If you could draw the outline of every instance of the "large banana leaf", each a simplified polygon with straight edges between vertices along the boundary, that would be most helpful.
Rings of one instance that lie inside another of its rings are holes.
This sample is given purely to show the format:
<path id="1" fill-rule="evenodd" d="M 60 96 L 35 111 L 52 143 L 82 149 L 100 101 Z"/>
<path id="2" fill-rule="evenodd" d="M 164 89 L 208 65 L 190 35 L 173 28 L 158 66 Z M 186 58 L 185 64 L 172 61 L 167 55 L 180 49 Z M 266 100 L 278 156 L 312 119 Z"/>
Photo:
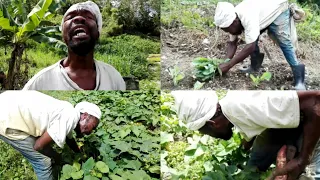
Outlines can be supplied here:
<path id="1" fill-rule="evenodd" d="M 2 29 L 12 31 L 16 30 L 15 29 L 16 24 L 12 17 L 11 18 L 10 14 L 7 10 L 4 3 L 0 0 L 0 30 Z"/>
<path id="2" fill-rule="evenodd" d="M 22 25 L 22 27 L 17 34 L 17 38 L 20 39 L 24 38 L 22 36 L 27 32 L 31 32 L 35 30 L 40 24 L 43 20 L 47 20 L 51 18 L 53 14 L 52 13 L 56 11 L 65 3 L 66 3 L 66 0 L 40 0 L 37 5 L 33 8 L 31 12 L 28 14 L 26 22 Z"/>
<path id="3" fill-rule="evenodd" d="M 47 35 L 40 34 L 37 34 L 30 36 L 30 38 L 36 41 L 36 42 L 49 44 L 55 47 L 56 48 L 61 49 L 66 52 L 68 48 L 67 48 L 66 44 L 59 40 L 55 38 L 46 36 Z"/>
<path id="4" fill-rule="evenodd" d="M 19 32 L 17 32 L 17 40 L 22 39 L 22 37 L 26 32 L 30 32 L 35 30 L 38 26 L 43 18 L 45 14 L 52 2 L 52 0 L 40 0 L 38 3 L 28 15 L 27 18 L 28 18 L 26 21 L 19 30 Z"/>

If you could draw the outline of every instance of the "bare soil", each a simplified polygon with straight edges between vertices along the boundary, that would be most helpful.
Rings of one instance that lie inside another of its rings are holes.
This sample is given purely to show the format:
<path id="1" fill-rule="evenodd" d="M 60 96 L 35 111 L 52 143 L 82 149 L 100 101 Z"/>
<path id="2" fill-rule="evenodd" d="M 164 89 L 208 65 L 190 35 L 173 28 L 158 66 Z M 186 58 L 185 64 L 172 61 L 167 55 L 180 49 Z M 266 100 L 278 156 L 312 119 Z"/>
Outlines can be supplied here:
<path id="1" fill-rule="evenodd" d="M 161 38 L 161 83 L 162 89 L 168 89 L 172 90 L 183 89 L 193 89 L 194 83 L 197 81 L 194 76 L 194 69 L 191 64 L 192 60 L 197 57 L 216 58 L 224 58 L 228 38 L 228 34 L 216 28 L 211 29 L 208 34 L 196 30 L 188 29 L 177 23 L 173 28 L 168 28 L 162 27 Z M 202 89 L 219 89 L 242 90 L 248 89 L 277 90 L 288 90 L 293 89 L 293 78 L 292 71 L 281 50 L 265 33 L 260 36 L 259 48 L 261 52 L 265 53 L 265 57 L 261 69 L 257 72 L 252 74 L 256 76 L 268 71 L 272 73 L 272 77 L 270 81 L 261 82 L 258 87 L 254 87 L 251 79 L 248 74 L 242 73 L 239 68 L 250 63 L 249 57 L 243 62 L 236 65 L 225 75 L 221 77 L 217 77 L 212 80 L 205 83 Z M 306 65 L 306 75 L 305 80 L 307 89 L 320 89 L 320 45 L 316 42 L 303 40 L 299 40 L 299 47 L 297 51 L 297 56 L 300 61 Z M 185 78 L 179 82 L 178 86 L 173 86 L 173 80 L 168 70 L 176 65 L 185 74 Z M 244 42 L 240 40 L 237 53 L 243 48 Z"/>

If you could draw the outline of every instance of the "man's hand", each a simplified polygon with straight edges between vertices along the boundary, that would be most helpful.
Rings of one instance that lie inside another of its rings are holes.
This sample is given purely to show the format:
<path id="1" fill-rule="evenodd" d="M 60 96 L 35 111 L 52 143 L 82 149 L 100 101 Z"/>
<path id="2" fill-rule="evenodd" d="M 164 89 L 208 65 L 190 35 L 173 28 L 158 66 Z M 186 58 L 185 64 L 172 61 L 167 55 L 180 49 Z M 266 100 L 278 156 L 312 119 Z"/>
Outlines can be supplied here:
<path id="1" fill-rule="evenodd" d="M 71 139 L 67 138 L 66 137 L 66 142 L 69 147 L 75 152 L 78 153 L 82 152 L 81 151 L 76 142 L 74 138 Z"/>
<path id="2" fill-rule="evenodd" d="M 246 151 L 249 151 L 251 148 L 254 142 L 255 138 L 255 136 L 251 141 L 247 142 L 247 141 L 243 139 L 241 143 L 241 147 Z"/>
<path id="3" fill-rule="evenodd" d="M 47 131 L 42 135 L 42 136 L 37 139 L 34 145 L 34 150 L 39 151 L 43 150 L 44 148 L 52 142 L 52 138 L 50 136 Z"/>
<path id="4" fill-rule="evenodd" d="M 227 63 L 221 63 L 219 66 L 220 69 L 223 75 L 225 74 L 230 70 L 231 66 L 229 62 L 225 62 Z"/>
<path id="5" fill-rule="evenodd" d="M 247 44 L 237 55 L 232 58 L 229 62 L 220 64 L 219 66 L 220 70 L 221 68 L 222 74 L 226 74 L 229 70 L 230 69 L 235 65 L 240 62 L 241 62 L 246 58 L 252 53 L 254 52 L 255 48 L 255 43 L 257 42 L 252 42 L 254 43 Z M 227 58 L 230 58 L 231 56 L 232 55 L 228 55 Z"/>
<path id="6" fill-rule="evenodd" d="M 307 163 L 303 163 L 305 162 L 299 158 L 295 158 L 287 163 L 283 168 L 278 168 L 274 170 L 272 174 L 267 180 L 274 180 L 277 176 L 286 175 L 287 173 L 287 180 L 296 180 L 298 177 L 303 171 L 307 165 Z"/>

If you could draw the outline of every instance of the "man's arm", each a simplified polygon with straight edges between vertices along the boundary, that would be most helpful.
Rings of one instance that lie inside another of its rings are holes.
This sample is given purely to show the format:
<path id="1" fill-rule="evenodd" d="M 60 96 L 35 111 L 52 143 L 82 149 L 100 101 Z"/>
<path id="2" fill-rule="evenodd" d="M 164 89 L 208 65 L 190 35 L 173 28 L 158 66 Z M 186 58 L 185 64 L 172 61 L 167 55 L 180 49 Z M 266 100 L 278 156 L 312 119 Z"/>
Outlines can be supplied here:
<path id="1" fill-rule="evenodd" d="M 254 52 L 255 48 L 255 42 L 248 44 L 247 44 L 236 56 L 232 58 L 229 62 L 220 64 L 220 66 L 219 66 L 223 74 L 224 74 L 229 71 L 230 67 L 231 68 L 238 63 L 243 61 L 246 58 L 252 53 Z"/>
<path id="2" fill-rule="evenodd" d="M 230 41 L 228 42 L 227 51 L 226 58 L 231 59 L 233 58 L 237 49 L 237 39 L 238 41 L 237 37 L 234 41 Z"/>
<path id="3" fill-rule="evenodd" d="M 288 162 L 286 166 L 282 169 L 278 169 L 273 173 L 273 177 L 281 175 L 289 174 L 291 178 L 296 178 L 305 168 L 309 164 L 311 160 L 314 149 L 318 141 L 320 136 L 320 131 L 317 129 L 320 125 L 320 98 L 315 96 L 312 98 L 306 94 L 312 94 L 309 92 L 298 92 L 300 103 L 301 109 L 304 109 L 304 118 L 301 122 L 303 127 L 303 142 L 301 151 L 298 157 Z"/>
<path id="4" fill-rule="evenodd" d="M 70 138 L 66 138 L 66 143 L 74 152 L 79 153 L 80 151 L 80 150 L 74 138 L 68 139 Z"/>
<path id="5" fill-rule="evenodd" d="M 37 139 L 34 145 L 34 150 L 39 151 L 43 150 L 44 148 L 52 142 L 52 139 L 46 130 L 45 132 L 42 136 Z"/>

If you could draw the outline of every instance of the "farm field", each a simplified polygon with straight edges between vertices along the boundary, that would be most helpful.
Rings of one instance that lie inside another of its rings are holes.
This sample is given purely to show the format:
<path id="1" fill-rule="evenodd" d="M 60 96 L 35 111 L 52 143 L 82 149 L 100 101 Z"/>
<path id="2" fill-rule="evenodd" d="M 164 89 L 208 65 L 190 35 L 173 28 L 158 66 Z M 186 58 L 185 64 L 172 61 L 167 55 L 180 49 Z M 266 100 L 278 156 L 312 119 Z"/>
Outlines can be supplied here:
<path id="1" fill-rule="evenodd" d="M 95 132 L 87 136 L 76 139 L 79 147 L 82 147 L 83 153 L 73 153 L 71 149 L 67 146 L 62 149 L 55 146 L 56 151 L 61 155 L 63 161 L 59 164 L 53 166 L 55 172 L 59 175 L 59 179 L 81 179 L 94 180 L 98 179 L 123 180 L 137 180 L 137 177 L 148 180 L 156 179 L 160 179 L 160 124 L 159 117 L 160 111 L 159 107 L 160 103 L 160 91 L 128 91 L 124 92 L 110 91 L 89 91 L 85 92 L 67 91 L 42 91 L 49 95 L 62 100 L 66 100 L 74 104 L 84 100 L 95 103 L 99 106 L 102 111 L 102 117 L 99 125 Z M 0 141 L 0 179 L 17 180 L 35 180 L 36 177 L 31 166 L 23 156 L 8 145 Z"/>
<path id="2" fill-rule="evenodd" d="M 274 44 L 272 40 L 265 33 L 261 35 L 259 44 L 261 52 L 266 54 L 261 68 L 258 72 L 252 73 L 253 78 L 248 74 L 240 72 L 239 68 L 250 65 L 249 58 L 233 67 L 226 75 L 213 77 L 203 82 L 196 77 L 195 68 L 192 63 L 197 58 L 217 59 L 224 58 L 226 51 L 226 45 L 229 35 L 215 27 L 213 20 L 215 7 L 218 1 L 214 0 L 196 1 L 198 0 L 164 0 L 162 4 L 161 25 L 161 54 L 162 58 L 161 67 L 161 83 L 162 89 L 250 89 L 283 90 L 293 89 L 292 83 L 293 77 L 290 67 L 284 57 L 280 48 Z M 320 74 L 318 70 L 320 68 L 319 51 L 320 30 L 319 32 L 320 20 L 319 9 L 317 5 L 309 2 L 298 5 L 303 8 L 306 13 L 306 20 L 297 24 L 297 32 L 299 43 L 299 47 L 297 51 L 297 57 L 306 67 L 306 85 L 307 89 L 319 89 L 320 80 Z M 263 77 L 271 75 L 269 82 L 266 78 L 258 82 L 254 79 L 263 76 Z M 237 51 L 244 47 L 244 41 L 240 40 Z M 236 4 L 242 1 L 238 0 L 227 1 Z M 265 73 L 269 75 L 262 75 Z"/>

